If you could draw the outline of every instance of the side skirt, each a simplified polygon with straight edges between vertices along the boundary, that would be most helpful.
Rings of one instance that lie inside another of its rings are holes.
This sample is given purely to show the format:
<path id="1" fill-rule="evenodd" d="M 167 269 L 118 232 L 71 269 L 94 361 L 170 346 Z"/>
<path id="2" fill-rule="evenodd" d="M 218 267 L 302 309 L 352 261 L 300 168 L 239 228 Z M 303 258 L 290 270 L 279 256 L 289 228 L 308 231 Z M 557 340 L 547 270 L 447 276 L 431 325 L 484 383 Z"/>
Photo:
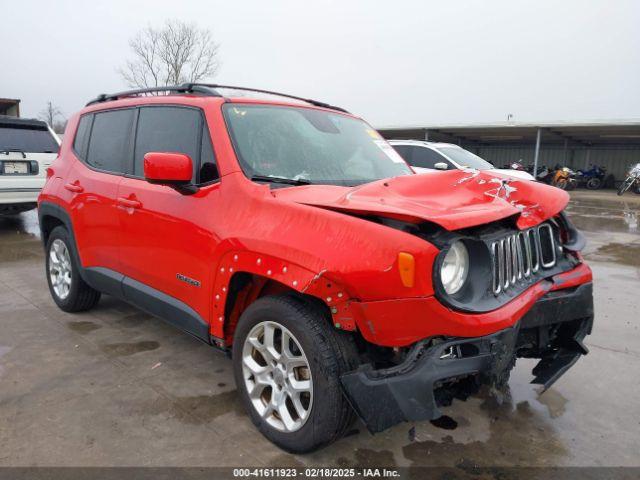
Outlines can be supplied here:
<path id="1" fill-rule="evenodd" d="M 99 267 L 83 268 L 83 277 L 88 284 L 95 289 L 125 301 L 148 313 L 161 319 L 209 344 L 214 343 L 214 338 L 210 337 L 209 330 L 209 324 L 193 309 L 183 302 L 149 286 L 110 269 Z"/>

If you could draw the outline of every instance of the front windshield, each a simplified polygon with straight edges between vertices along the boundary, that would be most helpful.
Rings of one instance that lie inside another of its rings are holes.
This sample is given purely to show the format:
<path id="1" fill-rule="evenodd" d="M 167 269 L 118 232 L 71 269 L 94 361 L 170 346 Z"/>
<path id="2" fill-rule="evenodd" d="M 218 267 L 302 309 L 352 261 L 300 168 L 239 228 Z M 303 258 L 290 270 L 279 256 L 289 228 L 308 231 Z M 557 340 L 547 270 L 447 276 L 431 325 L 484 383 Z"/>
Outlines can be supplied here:
<path id="1" fill-rule="evenodd" d="M 241 167 L 248 177 L 274 177 L 285 179 L 299 180 L 303 183 L 343 185 L 357 185 L 389 177 L 413 174 L 407 164 L 379 134 L 363 121 L 341 114 L 306 108 L 259 105 L 228 104 L 223 107 L 225 117 Z"/>
<path id="2" fill-rule="evenodd" d="M 439 151 L 459 165 L 460 167 L 481 170 L 485 170 L 494 168 L 494 166 L 480 157 L 462 148 L 456 147 L 438 147 Z"/>

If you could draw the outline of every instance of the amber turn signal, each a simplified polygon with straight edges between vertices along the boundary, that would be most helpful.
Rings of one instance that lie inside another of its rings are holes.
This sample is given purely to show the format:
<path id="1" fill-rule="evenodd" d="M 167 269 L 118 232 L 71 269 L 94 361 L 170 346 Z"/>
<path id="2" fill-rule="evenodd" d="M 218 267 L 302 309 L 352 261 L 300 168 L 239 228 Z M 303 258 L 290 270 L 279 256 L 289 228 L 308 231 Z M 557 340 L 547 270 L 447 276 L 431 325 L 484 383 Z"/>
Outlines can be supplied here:
<path id="1" fill-rule="evenodd" d="M 405 287 L 414 287 L 415 271 L 415 261 L 413 255 L 401 251 L 398 255 L 398 266 L 400 275 L 402 282 Z"/>

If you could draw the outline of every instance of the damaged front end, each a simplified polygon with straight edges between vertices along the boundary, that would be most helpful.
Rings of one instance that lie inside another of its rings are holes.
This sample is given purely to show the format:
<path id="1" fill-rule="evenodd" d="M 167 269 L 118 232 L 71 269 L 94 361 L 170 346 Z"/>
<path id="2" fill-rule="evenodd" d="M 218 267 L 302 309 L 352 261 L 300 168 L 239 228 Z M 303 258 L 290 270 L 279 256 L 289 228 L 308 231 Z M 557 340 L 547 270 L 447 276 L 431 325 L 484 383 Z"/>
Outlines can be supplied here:
<path id="1" fill-rule="evenodd" d="M 410 349 L 403 362 L 391 368 L 375 370 L 369 363 L 341 377 L 344 390 L 352 406 L 371 432 L 380 432 L 400 422 L 436 419 L 442 415 L 438 407 L 449 405 L 454 398 L 463 400 L 475 392 L 481 384 L 504 386 L 517 357 L 541 359 L 531 372 L 536 376 L 531 383 L 541 384 L 546 390 L 587 351 L 582 339 L 591 332 L 593 318 L 592 283 L 586 283 L 573 288 L 550 292 L 536 302 L 531 310 L 514 326 L 490 335 L 474 338 L 454 338 L 420 341 Z"/>
<path id="2" fill-rule="evenodd" d="M 517 358 L 535 358 L 540 360 L 533 370 L 534 382 L 548 388 L 587 351 L 582 341 L 591 331 L 593 320 L 592 275 L 579 254 L 586 241 L 563 211 L 569 201 L 566 192 L 526 181 L 519 182 L 478 172 L 465 172 L 427 178 L 399 178 L 363 185 L 337 198 L 335 192 L 323 191 L 315 199 L 299 198 L 301 191 L 282 193 L 303 203 L 341 212 L 391 228 L 424 240 L 435 253 L 421 256 L 418 249 L 412 253 L 416 259 L 415 279 L 428 275 L 428 288 L 378 299 L 350 302 L 349 306 L 363 339 L 359 352 L 368 363 L 341 376 L 344 393 L 357 413 L 371 432 L 379 432 L 403 421 L 433 420 L 441 416 L 440 408 L 475 393 L 482 384 L 505 386 Z"/>

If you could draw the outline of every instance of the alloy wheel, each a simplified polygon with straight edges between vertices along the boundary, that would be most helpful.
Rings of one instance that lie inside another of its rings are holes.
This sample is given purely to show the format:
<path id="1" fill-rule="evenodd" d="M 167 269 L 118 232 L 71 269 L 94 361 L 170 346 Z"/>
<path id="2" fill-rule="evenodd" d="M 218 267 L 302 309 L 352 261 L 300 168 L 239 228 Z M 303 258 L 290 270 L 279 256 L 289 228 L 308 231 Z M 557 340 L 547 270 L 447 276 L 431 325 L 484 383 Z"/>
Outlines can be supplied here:
<path id="1" fill-rule="evenodd" d="M 300 343 L 290 330 L 275 322 L 265 321 L 254 326 L 245 339 L 242 354 L 242 367 L 245 387 L 254 408 L 260 417 L 268 424 L 277 430 L 289 433 L 299 430 L 310 416 L 313 399 L 313 383 L 309 363 Z"/>
<path id="2" fill-rule="evenodd" d="M 71 286 L 71 280 L 72 270 L 70 256 L 68 248 L 62 240 L 56 239 L 51 245 L 49 253 L 49 274 L 52 288 L 55 294 L 60 300 L 64 300 L 69 294 Z"/>

